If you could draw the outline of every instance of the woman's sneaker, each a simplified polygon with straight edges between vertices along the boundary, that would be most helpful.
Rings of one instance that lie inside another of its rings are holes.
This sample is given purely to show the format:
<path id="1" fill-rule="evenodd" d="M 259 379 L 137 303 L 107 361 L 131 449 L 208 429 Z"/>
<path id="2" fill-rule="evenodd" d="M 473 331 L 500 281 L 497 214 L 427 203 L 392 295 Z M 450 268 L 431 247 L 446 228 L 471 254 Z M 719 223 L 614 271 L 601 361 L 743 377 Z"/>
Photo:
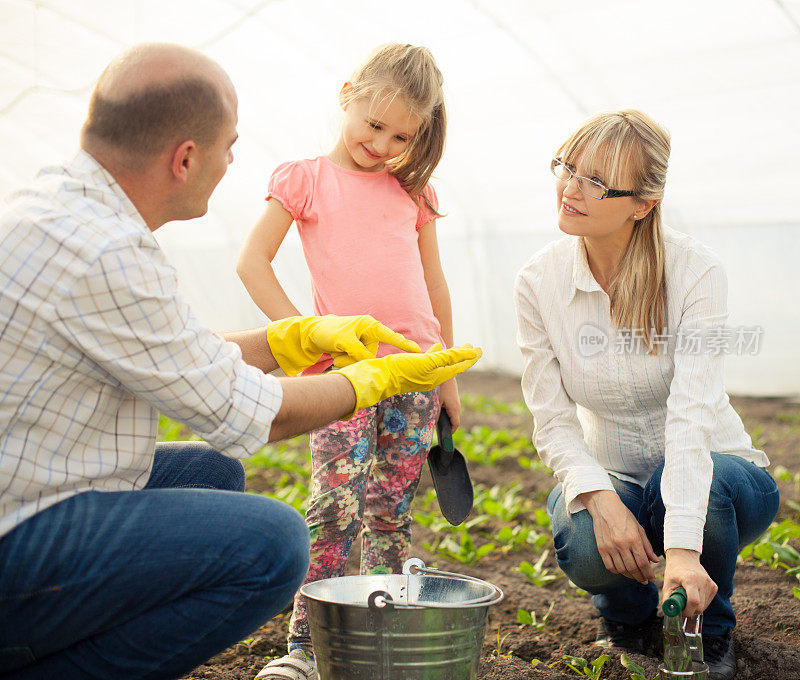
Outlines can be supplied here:
<path id="1" fill-rule="evenodd" d="M 317 680 L 318 676 L 314 659 L 312 655 L 308 654 L 301 648 L 291 650 L 286 656 L 270 661 L 256 676 L 254 680 Z"/>

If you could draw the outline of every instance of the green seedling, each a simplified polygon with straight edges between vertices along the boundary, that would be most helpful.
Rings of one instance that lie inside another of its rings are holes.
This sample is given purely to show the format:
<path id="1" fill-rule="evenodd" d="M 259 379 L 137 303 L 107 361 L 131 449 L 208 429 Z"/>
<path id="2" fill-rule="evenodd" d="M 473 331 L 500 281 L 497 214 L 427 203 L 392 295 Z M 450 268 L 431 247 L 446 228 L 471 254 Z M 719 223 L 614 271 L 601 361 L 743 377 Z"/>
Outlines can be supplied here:
<path id="1" fill-rule="evenodd" d="M 782 568 L 789 573 L 795 573 L 800 565 L 800 552 L 790 544 L 790 541 L 800 538 L 800 524 L 791 519 L 787 519 L 779 523 L 773 523 L 766 534 L 742 549 L 739 554 L 739 558 L 744 561 L 749 560 L 766 565 L 773 569 Z"/>
<path id="2" fill-rule="evenodd" d="M 752 443 L 754 448 L 759 449 L 764 449 L 765 441 L 762 437 L 764 430 L 763 425 L 759 425 L 752 429 L 750 433 Z"/>
<path id="3" fill-rule="evenodd" d="M 437 502 L 437 496 L 436 492 L 434 488 L 429 488 L 424 496 L 417 496 L 414 501 L 420 504 L 427 512 L 436 507 Z"/>
<path id="4" fill-rule="evenodd" d="M 574 592 L 574 595 L 566 590 L 562 592 L 571 598 L 575 596 L 585 598 L 591 597 L 591 594 L 587 591 L 581 588 L 574 583 L 568 579 L 568 583 L 570 587 Z"/>
<path id="5" fill-rule="evenodd" d="M 630 680 L 648 680 L 645 669 L 630 659 L 627 654 L 623 652 L 620 657 L 620 662 L 630 673 Z"/>
<path id="6" fill-rule="evenodd" d="M 549 517 L 546 511 L 541 508 L 537 508 L 534 512 L 534 516 L 535 522 L 538 526 L 543 527 L 549 529 L 551 528 L 551 522 Z"/>
<path id="7" fill-rule="evenodd" d="M 466 409 L 468 409 L 489 415 L 500 414 L 528 415 L 528 411 L 527 407 L 523 401 L 516 401 L 508 403 L 503 401 L 490 398 L 482 394 L 470 393 L 463 393 L 461 397 L 462 406 Z"/>
<path id="8" fill-rule="evenodd" d="M 800 472 L 794 473 L 790 472 L 787 468 L 781 465 L 777 465 L 772 472 L 773 477 L 779 481 L 790 482 L 794 484 L 794 490 L 796 495 L 800 494 Z"/>
<path id="9" fill-rule="evenodd" d="M 469 533 L 469 531 L 479 528 L 488 521 L 489 517 L 486 515 L 479 515 L 460 525 L 454 526 L 447 522 L 438 512 L 418 512 L 414 512 L 414 517 L 418 524 L 429 528 L 434 534 L 434 538 L 432 543 L 423 542 L 424 547 L 431 552 L 439 552 L 440 544 L 449 536 L 454 536 L 459 537 L 464 533 Z"/>
<path id="10" fill-rule="evenodd" d="M 457 542 L 455 536 L 446 536 L 437 547 L 436 552 L 447 559 L 453 561 L 463 564 L 468 565 L 474 564 L 483 557 L 496 549 L 495 543 L 487 543 L 477 548 L 472 538 L 466 530 L 460 533 L 460 538 Z"/>
<path id="11" fill-rule="evenodd" d="M 529 469 L 535 472 L 540 472 L 551 476 L 554 474 L 552 470 L 545 465 L 538 457 L 533 457 L 525 455 L 520 455 L 517 459 L 518 463 L 522 468 L 527 470 Z"/>
<path id="12" fill-rule="evenodd" d="M 510 634 L 510 632 L 505 635 L 501 639 L 500 635 L 500 631 L 498 628 L 497 635 L 497 639 L 496 648 L 497 649 L 493 650 L 493 655 L 497 658 L 510 658 L 512 652 L 504 653 L 502 651 L 503 645 L 505 641 Z"/>
<path id="13" fill-rule="evenodd" d="M 306 503 L 309 497 L 309 491 L 308 486 L 303 483 L 298 481 L 291 485 L 280 488 L 274 492 L 262 492 L 260 495 L 279 500 L 289 505 L 302 514 L 303 514 L 306 508 Z"/>
<path id="14" fill-rule="evenodd" d="M 539 621 L 534 610 L 528 611 L 520 608 L 517 612 L 517 621 L 523 626 L 530 626 L 539 631 L 544 630 L 548 619 L 553 609 L 555 602 L 552 602 L 547 612 L 541 620 Z"/>
<path id="15" fill-rule="evenodd" d="M 534 585 L 538 587 L 544 586 L 562 577 L 563 573 L 550 573 L 549 569 L 543 566 L 544 563 L 550 551 L 545 550 L 535 564 L 525 561 L 522 562 L 516 570 L 523 574 Z"/>
<path id="16" fill-rule="evenodd" d="M 520 515 L 530 510 L 530 501 L 521 494 L 522 485 L 518 482 L 506 487 L 497 484 L 488 489 L 480 489 L 474 501 L 475 507 L 481 508 L 482 512 L 506 522 L 512 521 Z"/>
<path id="17" fill-rule="evenodd" d="M 429 528 L 437 534 L 442 532 L 451 533 L 457 533 L 460 528 L 450 525 L 439 513 L 418 511 L 413 513 L 414 519 L 418 524 Z"/>
<path id="18" fill-rule="evenodd" d="M 460 429 L 454 433 L 453 438 L 456 448 L 469 460 L 481 465 L 494 465 L 499 459 L 510 458 L 516 458 L 524 452 L 529 452 L 532 447 L 528 436 L 520 431 L 493 430 L 487 426 L 477 426 L 468 431 Z"/>
<path id="19" fill-rule="evenodd" d="M 800 426 L 800 411 L 795 413 L 780 413 L 776 415 L 776 420 L 793 425 Z"/>
<path id="20" fill-rule="evenodd" d="M 295 452 L 291 452 L 286 445 L 277 447 L 268 446 L 263 448 L 260 452 L 249 458 L 246 462 L 247 468 L 252 469 L 256 468 L 281 471 L 297 475 L 305 479 L 309 479 L 311 475 L 311 470 L 310 461 L 306 460 L 306 454 L 301 458 Z"/>
<path id="21" fill-rule="evenodd" d="M 542 548 L 550 541 L 549 536 L 538 532 L 533 526 L 522 523 L 513 527 L 508 526 L 504 526 L 495 534 L 494 539 L 504 552 L 516 551 L 528 547 L 533 547 L 537 552 L 541 552 Z"/>
<path id="22" fill-rule="evenodd" d="M 598 680 L 601 676 L 603 666 L 610 657 L 608 654 L 603 654 L 590 663 L 585 658 L 568 655 L 563 655 L 562 660 L 554 662 L 549 666 L 551 667 L 561 662 L 580 676 L 588 678 L 592 680 Z"/>

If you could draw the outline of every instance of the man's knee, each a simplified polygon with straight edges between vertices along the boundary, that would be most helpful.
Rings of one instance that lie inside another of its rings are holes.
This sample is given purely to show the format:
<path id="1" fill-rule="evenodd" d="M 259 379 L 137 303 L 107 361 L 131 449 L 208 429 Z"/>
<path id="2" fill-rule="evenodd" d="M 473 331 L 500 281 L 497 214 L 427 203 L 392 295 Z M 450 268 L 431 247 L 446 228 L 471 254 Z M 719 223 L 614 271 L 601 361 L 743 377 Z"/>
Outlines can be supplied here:
<path id="1" fill-rule="evenodd" d="M 309 565 L 309 532 L 301 515 L 285 503 L 253 494 L 242 494 L 237 500 L 236 521 L 232 523 L 227 537 L 228 549 L 239 563 L 234 580 L 236 587 L 246 594 L 256 621 L 260 625 L 283 610 L 291 601 L 304 579 Z"/>
<path id="2" fill-rule="evenodd" d="M 237 459 L 221 456 L 221 460 L 220 464 L 224 471 L 224 478 L 226 481 L 226 488 L 232 491 L 244 492 L 245 488 L 245 472 L 244 467 L 241 461 Z"/>
<path id="3" fill-rule="evenodd" d="M 226 456 L 213 449 L 209 449 L 201 457 L 204 473 L 215 487 L 221 490 L 244 492 L 245 488 L 245 473 L 243 464 L 240 460 Z"/>
<path id="4" fill-rule="evenodd" d="M 204 488 L 231 491 L 245 491 L 245 474 L 241 461 L 224 455 L 205 442 L 191 441 L 157 443 L 154 464 L 147 488 Z"/>
<path id="5" fill-rule="evenodd" d="M 260 529 L 254 525 L 251 538 L 258 544 L 254 546 L 260 556 L 255 559 L 263 566 L 267 580 L 276 585 L 283 584 L 293 592 L 300 586 L 308 569 L 310 544 L 308 528 L 302 516 L 289 505 L 272 499 L 257 497 L 264 502 L 264 518 Z"/>

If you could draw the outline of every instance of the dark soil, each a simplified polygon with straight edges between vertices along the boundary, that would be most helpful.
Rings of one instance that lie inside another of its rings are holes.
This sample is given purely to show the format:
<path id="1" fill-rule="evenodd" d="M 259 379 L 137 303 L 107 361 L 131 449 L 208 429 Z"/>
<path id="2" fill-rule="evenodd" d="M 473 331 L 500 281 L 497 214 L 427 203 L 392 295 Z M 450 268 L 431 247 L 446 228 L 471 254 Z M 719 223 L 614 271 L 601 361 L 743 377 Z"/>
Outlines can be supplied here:
<path id="1" fill-rule="evenodd" d="M 611 656 L 602 669 L 601 677 L 611 680 L 629 680 L 632 674 L 619 663 L 620 651 L 603 649 L 593 645 L 597 621 L 593 605 L 562 577 L 542 587 L 533 586 L 515 569 L 522 560 L 535 561 L 539 555 L 531 551 L 492 552 L 470 567 L 449 562 L 428 552 L 422 545 L 434 539 L 431 530 L 416 526 L 411 554 L 422 558 L 427 564 L 476 576 L 498 585 L 505 592 L 505 600 L 490 609 L 478 680 L 558 680 L 579 677 L 561 661 L 565 654 L 592 660 L 605 652 Z M 742 562 L 737 570 L 733 603 L 739 621 L 733 637 L 741 680 L 800 680 L 800 600 L 793 596 L 792 588 L 800 582 L 782 569 Z M 770 456 L 773 472 L 780 464 L 792 474 L 800 472 L 800 401 L 787 399 L 733 398 L 733 403 L 755 441 Z M 221 680 L 251 680 L 269 659 L 285 653 L 288 610 L 256 631 L 247 643 L 239 643 L 192 672 L 187 678 Z M 554 481 L 546 472 L 521 469 L 516 459 L 500 459 L 492 467 L 469 464 L 474 483 L 489 486 L 518 481 L 535 507 L 542 507 Z M 459 378 L 462 393 L 482 394 L 498 401 L 519 402 L 522 397 L 517 378 L 495 373 L 472 372 Z M 470 410 L 464 411 L 462 426 L 486 425 L 494 429 L 522 429 L 530 434 L 532 418 L 516 409 L 514 413 L 488 413 Z M 778 520 L 797 517 L 798 487 L 798 481 L 779 481 L 782 499 Z M 556 603 L 542 631 L 517 624 L 517 609 L 534 610 L 540 621 L 552 603 Z M 658 656 L 630 655 L 632 659 L 646 670 L 648 679 L 657 676 Z M 269 489 L 269 475 L 257 476 L 248 483 L 257 490 Z M 419 492 L 423 495 L 432 483 L 426 469 Z M 545 564 L 558 573 L 549 543 L 550 553 Z M 348 572 L 356 574 L 357 553 L 355 549 Z"/>

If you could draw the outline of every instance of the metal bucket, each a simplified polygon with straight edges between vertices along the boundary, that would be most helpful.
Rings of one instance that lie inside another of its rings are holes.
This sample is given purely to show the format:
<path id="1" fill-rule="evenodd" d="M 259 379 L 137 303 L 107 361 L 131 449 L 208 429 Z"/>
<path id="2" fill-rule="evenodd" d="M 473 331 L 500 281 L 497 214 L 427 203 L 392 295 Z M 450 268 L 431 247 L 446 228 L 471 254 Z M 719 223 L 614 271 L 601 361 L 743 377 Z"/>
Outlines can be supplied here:
<path id="1" fill-rule="evenodd" d="M 467 576 L 425 567 L 421 560 L 411 559 L 404 564 L 403 574 L 353 576 L 321 580 L 304 585 L 299 592 L 306 598 L 312 642 L 320 680 L 472 680 L 476 678 L 489 605 L 502 601 L 503 591 L 488 582 Z"/>

